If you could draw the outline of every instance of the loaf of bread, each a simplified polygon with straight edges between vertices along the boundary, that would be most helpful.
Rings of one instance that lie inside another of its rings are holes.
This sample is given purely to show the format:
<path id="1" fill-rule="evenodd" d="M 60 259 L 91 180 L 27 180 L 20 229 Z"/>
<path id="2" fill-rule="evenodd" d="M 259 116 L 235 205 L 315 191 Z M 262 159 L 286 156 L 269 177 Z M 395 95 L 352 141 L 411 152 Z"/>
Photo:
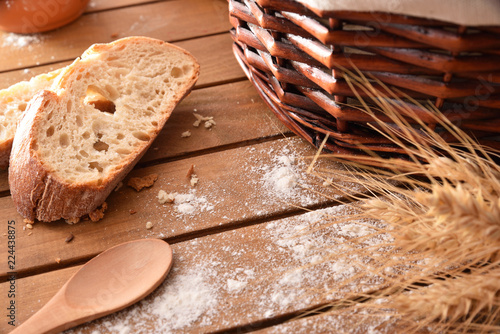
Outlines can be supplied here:
<path id="1" fill-rule="evenodd" d="M 55 78 L 62 71 L 59 69 L 51 72 L 38 75 L 27 81 L 20 82 L 0 91 L 0 168 L 5 169 L 8 165 L 12 144 L 19 119 L 27 107 L 28 103 L 35 94 L 41 90 L 50 88 Z"/>
<path id="2" fill-rule="evenodd" d="M 12 198 L 20 214 L 29 220 L 52 221 L 63 219 L 73 221 L 95 210 L 133 167 L 150 146 L 181 99 L 189 93 L 199 76 L 199 66 L 195 58 L 185 50 L 159 40 L 143 37 L 129 37 L 106 44 L 94 44 L 75 62 L 62 70 L 49 91 L 42 91 L 32 99 L 16 131 L 10 159 L 9 181 Z"/>

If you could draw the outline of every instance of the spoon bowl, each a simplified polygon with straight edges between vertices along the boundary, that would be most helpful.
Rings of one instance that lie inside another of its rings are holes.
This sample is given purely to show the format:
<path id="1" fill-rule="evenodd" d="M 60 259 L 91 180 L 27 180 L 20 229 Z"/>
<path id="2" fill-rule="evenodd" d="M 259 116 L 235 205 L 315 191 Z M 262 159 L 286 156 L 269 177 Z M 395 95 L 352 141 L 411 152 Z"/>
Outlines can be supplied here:
<path id="1" fill-rule="evenodd" d="M 88 262 L 75 273 L 46 305 L 25 322 L 15 329 L 11 334 L 26 333 L 37 333 L 42 334 L 57 333 L 117 311 L 129 306 L 147 296 L 164 281 L 172 265 L 172 250 L 166 242 L 158 239 L 144 239 L 129 242 L 118 245 L 105 251 Z"/>

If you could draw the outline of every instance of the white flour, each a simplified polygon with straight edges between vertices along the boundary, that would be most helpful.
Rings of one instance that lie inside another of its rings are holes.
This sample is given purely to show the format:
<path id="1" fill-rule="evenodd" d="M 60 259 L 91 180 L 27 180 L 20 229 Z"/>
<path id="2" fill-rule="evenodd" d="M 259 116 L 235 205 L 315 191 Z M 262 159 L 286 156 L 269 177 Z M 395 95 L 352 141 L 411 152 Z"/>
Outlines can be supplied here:
<path id="1" fill-rule="evenodd" d="M 213 281 L 212 277 L 216 274 L 212 269 L 202 265 L 191 267 L 186 273 L 175 273 L 176 269 L 170 273 L 163 285 L 151 295 L 133 307 L 96 321 L 100 329 L 91 333 L 98 333 L 132 334 L 140 333 L 147 334 L 161 333 L 165 334 L 172 333 L 189 326 L 195 322 L 211 316 L 217 308 L 219 301 L 219 293 L 210 282 Z M 88 324 L 66 332 L 66 334 L 73 334 L 88 333 Z"/>
<path id="2" fill-rule="evenodd" d="M 277 253 L 286 253 L 289 257 L 288 267 L 283 268 L 284 273 L 268 288 L 271 293 L 271 306 L 267 300 L 263 299 L 259 305 L 263 308 L 269 308 L 269 317 L 278 309 L 284 310 L 290 307 L 296 307 L 304 303 L 304 307 L 316 297 L 308 292 L 310 287 L 316 285 L 320 282 L 324 282 L 322 294 L 339 295 L 334 286 L 340 287 L 344 284 L 349 284 L 349 280 L 358 275 L 366 268 L 368 260 L 351 251 L 352 247 L 357 247 L 362 244 L 368 247 L 373 248 L 388 241 L 389 235 L 377 233 L 375 227 L 378 225 L 374 222 L 355 221 L 341 222 L 332 225 L 333 217 L 339 219 L 343 216 L 352 214 L 352 210 L 345 206 L 338 206 L 322 210 L 318 210 L 290 219 L 272 222 L 267 225 L 270 237 L 279 248 Z M 380 281 L 380 277 L 372 277 L 375 286 Z M 371 289 L 374 284 L 367 284 L 364 289 Z M 365 275 L 361 275 L 358 281 L 362 281 Z"/>
<path id="3" fill-rule="evenodd" d="M 192 189 L 187 193 L 182 194 L 176 193 L 167 194 L 165 191 L 161 190 L 158 195 L 161 204 L 168 203 L 165 205 L 173 205 L 176 213 L 180 215 L 193 215 L 201 212 L 210 211 L 214 210 L 214 206 L 210 204 L 205 196 L 196 196 L 196 190 Z"/>
<path id="4" fill-rule="evenodd" d="M 386 253 L 378 245 L 388 243 L 388 236 L 377 232 L 380 223 L 361 221 L 338 221 L 341 217 L 352 214 L 353 209 L 346 206 L 336 206 L 292 217 L 212 235 L 177 244 L 173 271 L 159 290 L 142 302 L 124 311 L 98 321 L 89 328 L 99 328 L 99 333 L 116 333 L 121 334 L 136 333 L 207 332 L 242 325 L 311 306 L 317 303 L 344 297 L 347 292 L 368 292 L 384 283 L 384 278 L 370 274 L 371 260 Z M 269 211 L 280 205 L 317 203 L 321 195 L 312 195 L 308 188 L 307 164 L 297 158 L 301 154 L 285 148 L 277 152 L 248 150 L 247 161 L 251 162 L 244 179 L 217 183 L 217 190 L 223 185 L 232 186 L 232 182 L 243 182 L 251 188 L 248 193 L 262 196 L 255 203 L 240 205 L 243 209 L 252 212 L 254 204 L 255 210 Z M 165 199 L 164 204 L 153 203 L 158 211 L 163 208 L 168 214 L 179 217 L 186 216 L 186 226 L 198 223 L 199 213 L 219 214 L 212 203 L 222 206 L 230 194 L 216 195 L 209 181 L 205 180 L 199 188 L 187 190 L 183 193 L 162 194 L 158 199 Z M 364 256 L 352 251 L 367 246 Z M 238 217 L 242 216 L 241 212 L 235 212 Z M 236 189 L 244 189 L 240 184 Z"/>
<path id="5" fill-rule="evenodd" d="M 292 200 L 296 205 L 303 206 L 307 206 L 317 202 L 320 197 L 306 188 L 311 187 L 307 180 L 312 178 L 306 175 L 307 164 L 298 158 L 296 153 L 286 147 L 277 152 L 273 151 L 266 152 L 271 159 L 270 163 L 265 164 L 258 166 L 251 166 L 250 173 L 255 176 L 255 181 L 261 189 L 260 192 L 261 196 L 260 200 L 265 204 L 282 203 L 288 203 Z"/>
<path id="6" fill-rule="evenodd" d="M 302 153 L 297 153 L 287 146 L 275 151 L 271 150 L 250 148 L 246 150 L 243 160 L 239 158 L 235 163 L 243 165 L 244 174 L 239 175 L 231 174 L 222 176 L 215 180 L 208 180 L 201 176 L 195 176 L 196 183 L 192 183 L 192 187 L 176 192 L 169 192 L 168 188 L 161 189 L 158 195 L 159 205 L 151 210 L 162 210 L 166 220 L 170 216 L 187 218 L 185 228 L 192 228 L 196 221 L 190 218 L 201 218 L 205 214 L 220 215 L 225 221 L 267 215 L 291 206 L 306 207 L 324 200 L 324 196 L 310 190 L 316 186 L 318 191 L 325 190 L 321 183 L 314 185 L 311 181 L 312 177 L 305 174 L 309 163 L 297 158 Z M 232 192 L 236 190 L 242 189 L 238 195 Z"/>
<path id="7" fill-rule="evenodd" d="M 271 222 L 264 225 L 238 229 L 185 242 L 175 248 L 174 267 L 165 283 L 150 297 L 128 309 L 95 322 L 90 329 L 98 328 L 98 332 L 120 334 L 139 333 L 143 334 L 166 333 L 205 332 L 249 322 L 310 306 L 316 303 L 343 297 L 347 291 L 368 292 L 384 283 L 384 279 L 369 273 L 370 260 L 384 254 L 377 245 L 388 243 L 389 237 L 383 234 L 371 235 L 377 229 L 383 227 L 379 223 L 362 221 L 335 222 L 334 216 L 338 219 L 353 212 L 347 206 L 337 206 Z M 367 256 L 352 254 L 350 250 L 363 246 L 367 247 Z M 82 334 L 89 324 L 79 329 L 67 333 Z M 245 317 L 240 316 L 245 311 Z"/>
<path id="8" fill-rule="evenodd" d="M 190 325 L 198 319 L 207 311 L 216 307 L 217 301 L 216 297 L 217 293 L 210 285 L 203 271 L 198 271 L 192 270 L 187 274 L 175 277 L 171 284 L 167 285 L 163 293 L 155 297 L 152 303 L 144 304 L 144 311 L 148 314 L 153 315 L 160 319 L 161 325 L 155 327 L 160 333 L 166 333 L 171 330 L 180 329 Z"/>
<path id="9" fill-rule="evenodd" d="M 239 292 L 246 286 L 248 282 L 244 281 L 241 281 L 232 279 L 228 279 L 227 282 L 227 291 L 230 292 Z"/>
<path id="10" fill-rule="evenodd" d="M 264 176 L 265 182 L 269 189 L 273 190 L 280 194 L 288 196 L 293 192 L 298 185 L 299 178 L 298 171 L 294 168 L 295 158 L 294 156 L 289 156 L 284 155 L 276 157 L 277 165 L 271 168 Z"/>
<path id="11" fill-rule="evenodd" d="M 32 44 L 41 42 L 43 39 L 42 35 L 36 34 L 25 35 L 19 34 L 11 33 L 7 33 L 3 35 L 3 39 L 2 46 L 5 47 L 9 46 L 14 47 L 20 48 L 27 47 L 31 46 Z"/>

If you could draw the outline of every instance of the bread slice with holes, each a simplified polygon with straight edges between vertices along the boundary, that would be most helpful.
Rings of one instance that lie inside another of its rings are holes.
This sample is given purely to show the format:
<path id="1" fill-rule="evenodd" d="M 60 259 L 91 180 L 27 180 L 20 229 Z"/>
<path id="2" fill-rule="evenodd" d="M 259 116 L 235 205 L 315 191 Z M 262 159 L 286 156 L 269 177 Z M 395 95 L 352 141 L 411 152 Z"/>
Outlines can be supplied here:
<path id="1" fill-rule="evenodd" d="M 62 71 L 60 69 L 47 73 L 41 74 L 32 78 L 28 81 L 22 81 L 13 85 L 8 88 L 0 90 L 0 168 L 5 170 L 8 166 L 11 149 L 18 122 L 32 97 L 41 90 L 49 89 L 57 76 Z"/>
<path id="2" fill-rule="evenodd" d="M 110 193 L 134 166 L 150 146 L 164 125 L 174 108 L 190 91 L 199 76 L 199 66 L 195 58 L 185 50 L 159 40 L 143 37 L 129 37 L 107 44 L 97 44 L 90 47 L 81 57 L 63 70 L 54 83 L 51 90 L 41 92 L 32 99 L 17 129 L 12 148 L 9 171 L 9 181 L 12 198 L 20 214 L 29 220 L 52 221 L 63 219 L 73 221 L 93 211 L 101 205 Z"/>

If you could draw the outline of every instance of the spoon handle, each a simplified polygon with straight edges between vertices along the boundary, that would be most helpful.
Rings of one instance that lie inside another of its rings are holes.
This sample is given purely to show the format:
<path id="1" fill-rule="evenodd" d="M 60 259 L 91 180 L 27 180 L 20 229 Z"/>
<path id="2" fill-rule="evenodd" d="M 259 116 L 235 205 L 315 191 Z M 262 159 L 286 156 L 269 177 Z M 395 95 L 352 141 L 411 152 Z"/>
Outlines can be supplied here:
<path id="1" fill-rule="evenodd" d="M 117 311 L 129 306 L 147 296 L 163 282 L 172 265 L 172 250 L 167 243 L 159 239 L 144 239 L 124 243 L 111 248 L 95 257 L 79 269 L 62 287 L 49 302 L 31 317 L 14 330 L 10 334 L 48 334 L 57 333 Z"/>
<path id="2" fill-rule="evenodd" d="M 73 327 L 83 322 L 74 322 L 79 320 L 77 316 L 68 308 L 64 302 L 63 292 L 64 288 L 63 288 L 44 306 L 32 316 L 20 325 L 10 332 L 10 334 L 52 334 L 59 333 L 64 330 L 65 330 Z"/>

